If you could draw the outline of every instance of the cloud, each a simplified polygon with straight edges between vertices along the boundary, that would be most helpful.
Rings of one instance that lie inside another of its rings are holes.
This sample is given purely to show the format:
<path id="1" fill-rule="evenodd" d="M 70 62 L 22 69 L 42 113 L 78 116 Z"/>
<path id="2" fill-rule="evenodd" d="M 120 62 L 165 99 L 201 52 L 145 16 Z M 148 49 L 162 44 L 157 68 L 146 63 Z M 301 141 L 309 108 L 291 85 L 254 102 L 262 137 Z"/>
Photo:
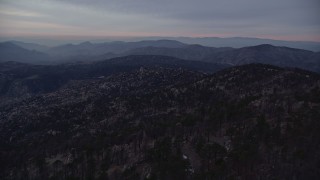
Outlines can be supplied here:
<path id="1" fill-rule="evenodd" d="M 1 8 L 0 11 L 0 16 L 14 16 L 29 17 L 39 17 L 44 15 L 38 13 L 25 11 L 9 9 L 5 9 Z"/>
<path id="2" fill-rule="evenodd" d="M 316 0 L 234 0 L 127 0 L 45 0 L 17 0 L 15 1 L 3 0 L 0 3 L 3 11 L 0 10 L 0 20 L 5 19 L 11 21 L 27 21 L 41 23 L 48 23 L 76 27 L 76 34 L 91 35 L 111 36 L 116 34 L 147 35 L 153 34 L 167 36 L 194 36 L 222 34 L 229 36 L 268 36 L 280 37 L 286 34 L 292 37 L 297 36 L 310 37 L 305 40 L 311 40 L 315 37 L 320 35 L 320 2 Z M 27 30 L 32 34 L 32 27 Z M 46 32 L 55 33 L 45 28 Z M 36 32 L 41 33 L 40 31 L 35 29 Z"/>

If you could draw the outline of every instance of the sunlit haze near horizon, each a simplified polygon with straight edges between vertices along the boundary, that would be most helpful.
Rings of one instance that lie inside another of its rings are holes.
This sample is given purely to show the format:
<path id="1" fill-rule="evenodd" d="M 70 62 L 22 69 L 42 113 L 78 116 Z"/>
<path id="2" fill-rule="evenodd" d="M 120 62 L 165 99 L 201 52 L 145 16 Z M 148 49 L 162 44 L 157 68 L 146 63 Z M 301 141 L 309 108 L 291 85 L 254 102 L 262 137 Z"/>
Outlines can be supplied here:
<path id="1" fill-rule="evenodd" d="M 233 0 L 111 0 L 70 0 L 66 1 L 60 0 L 0 0 L 0 38 L 5 39 L 55 39 L 78 40 L 106 38 L 117 39 L 139 37 L 249 37 L 296 41 L 315 41 L 320 42 L 320 0 L 314 0 Z"/>

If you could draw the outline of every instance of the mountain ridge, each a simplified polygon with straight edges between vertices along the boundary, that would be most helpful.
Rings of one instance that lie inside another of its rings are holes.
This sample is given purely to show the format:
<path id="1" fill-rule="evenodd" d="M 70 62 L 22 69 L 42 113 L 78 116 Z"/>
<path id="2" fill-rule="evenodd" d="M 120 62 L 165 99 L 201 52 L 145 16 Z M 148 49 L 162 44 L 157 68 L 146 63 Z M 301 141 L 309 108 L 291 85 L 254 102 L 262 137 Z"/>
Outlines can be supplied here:
<path id="1" fill-rule="evenodd" d="M 237 65 L 248 63 L 260 63 L 271 64 L 284 67 L 298 67 L 318 72 L 320 72 L 320 60 L 316 52 L 305 50 L 265 44 L 240 48 L 222 48 L 208 47 L 196 44 L 190 45 L 181 43 L 177 41 L 163 40 L 154 41 L 148 40 L 150 41 L 128 42 L 116 42 L 95 44 L 89 42 L 85 42 L 78 44 L 69 44 L 51 48 L 45 52 L 46 57 L 42 59 L 50 59 L 50 61 L 44 60 L 47 63 L 53 63 L 57 64 L 75 62 L 91 62 L 118 57 L 132 55 L 161 55 L 170 56 L 182 59 L 202 61 L 216 63 L 223 63 Z M 17 59 L 23 62 L 32 62 L 39 57 L 33 55 L 22 57 L 17 52 L 18 58 L 11 57 L 12 60 Z M 36 51 L 31 51 L 35 53 L 40 54 Z M 4 54 L 6 51 L 2 47 Z"/>
<path id="2" fill-rule="evenodd" d="M 149 55 L 151 56 L 130 56 L 120 57 L 102 61 L 87 63 L 82 63 L 55 65 L 35 65 L 12 62 L 0 63 L 0 98 L 2 98 L 1 104 L 6 103 L 5 99 L 17 99 L 29 97 L 38 94 L 46 93 L 54 91 L 62 87 L 70 81 L 72 80 L 99 79 L 99 77 L 104 77 L 115 73 L 126 72 L 136 70 L 142 67 L 155 67 L 178 68 L 187 69 L 207 73 L 212 73 L 227 67 L 229 67 L 229 65 L 211 63 L 195 61 L 189 61 L 171 57 Z"/>
<path id="3" fill-rule="evenodd" d="M 149 177 L 171 179 L 182 178 L 186 179 L 225 178 L 257 178 L 262 176 L 266 179 L 274 178 L 287 179 L 295 178 L 312 179 L 319 175 L 317 164 L 319 160 L 319 118 L 320 96 L 320 74 L 298 69 L 291 69 L 261 64 L 250 64 L 228 68 L 211 75 L 181 69 L 156 67 L 139 69 L 134 71 L 111 75 L 100 79 L 75 81 L 57 91 L 29 98 L 17 103 L 0 108 L 0 141 L 3 146 L 0 147 L 1 164 L 0 177 L 9 178 L 31 177 L 36 178 L 101 178 L 120 179 L 145 178 Z"/>

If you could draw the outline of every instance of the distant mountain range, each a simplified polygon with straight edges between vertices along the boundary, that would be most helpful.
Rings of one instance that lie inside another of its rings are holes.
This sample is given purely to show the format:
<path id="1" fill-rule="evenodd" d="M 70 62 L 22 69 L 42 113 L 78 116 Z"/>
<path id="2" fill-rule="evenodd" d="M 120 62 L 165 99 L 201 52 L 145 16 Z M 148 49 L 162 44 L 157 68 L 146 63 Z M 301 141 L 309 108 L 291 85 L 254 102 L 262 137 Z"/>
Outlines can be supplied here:
<path id="1" fill-rule="evenodd" d="M 280 40 L 264 39 L 260 38 L 238 37 L 224 38 L 212 37 L 194 38 L 186 37 L 179 37 L 175 38 L 167 38 L 165 39 L 176 40 L 184 43 L 191 44 L 200 44 L 205 46 L 218 47 L 227 47 L 240 48 L 250 46 L 254 46 L 264 44 L 270 44 L 276 46 L 283 46 L 300 49 L 304 49 L 312 51 L 320 51 L 320 42 L 300 41 L 288 41 Z"/>
<path id="2" fill-rule="evenodd" d="M 265 44 L 240 48 L 222 47 L 218 48 L 192 44 L 185 44 L 178 41 L 170 40 L 145 40 L 147 41 L 129 42 L 121 42 L 97 43 L 85 42 L 78 44 L 69 44 L 53 47 L 48 47 L 36 44 L 19 42 L 15 41 L 11 42 L 0 43 L 0 62 L 15 61 L 26 63 L 43 64 L 55 64 L 75 62 L 86 62 L 99 61 L 116 57 L 132 55 L 153 55 L 170 56 L 182 59 L 224 64 L 237 65 L 252 63 L 262 63 L 275 65 L 285 67 L 297 67 L 314 71 L 320 72 L 320 63 L 319 52 L 305 50 Z"/>
<path id="3" fill-rule="evenodd" d="M 5 43 L 0 43 L 0 62 L 13 61 L 27 63 L 33 63 L 38 64 L 45 63 L 49 63 L 51 58 L 48 54 L 35 50 L 30 50 L 23 47 L 15 44 L 11 42 L 3 42 Z"/>
<path id="4" fill-rule="evenodd" d="M 155 36 L 153 37 L 140 37 L 124 38 L 120 38 L 123 41 L 128 42 L 147 41 L 151 40 L 155 41 L 160 40 L 172 40 L 181 42 L 187 44 L 197 44 L 205 46 L 214 47 L 226 47 L 239 48 L 264 44 L 268 44 L 276 46 L 283 46 L 300 49 L 303 49 L 318 52 L 316 51 L 320 51 L 320 42 L 306 41 L 292 41 L 278 40 L 258 38 L 246 37 L 227 37 L 223 38 L 217 37 L 163 37 L 165 36 L 159 37 Z M 27 38 L 17 39 L 18 41 L 29 42 L 36 42 L 39 44 L 43 44 L 50 45 L 51 47 L 69 43 L 73 43 L 77 44 L 86 41 L 90 41 L 96 43 L 102 43 L 107 42 L 118 41 L 119 38 L 115 39 L 116 38 L 108 37 L 110 38 L 105 38 L 80 40 L 76 40 L 40 39 Z M 0 36 L 0 41 L 4 42 L 5 41 L 11 41 L 7 38 L 1 38 Z"/>

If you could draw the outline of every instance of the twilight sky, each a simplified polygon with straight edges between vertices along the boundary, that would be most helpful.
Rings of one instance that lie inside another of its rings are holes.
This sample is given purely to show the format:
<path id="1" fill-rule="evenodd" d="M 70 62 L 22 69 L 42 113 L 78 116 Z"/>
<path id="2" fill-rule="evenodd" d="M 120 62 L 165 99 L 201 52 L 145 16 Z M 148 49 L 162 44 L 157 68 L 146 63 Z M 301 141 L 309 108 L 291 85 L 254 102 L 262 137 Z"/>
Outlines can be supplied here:
<path id="1" fill-rule="evenodd" d="M 310 41 L 320 41 L 320 0 L 0 0 L 0 37 L 12 38 L 17 37 L 36 37 L 78 39 L 91 38 L 110 37 L 165 36 L 214 37 L 254 37 L 287 40 Z"/>

